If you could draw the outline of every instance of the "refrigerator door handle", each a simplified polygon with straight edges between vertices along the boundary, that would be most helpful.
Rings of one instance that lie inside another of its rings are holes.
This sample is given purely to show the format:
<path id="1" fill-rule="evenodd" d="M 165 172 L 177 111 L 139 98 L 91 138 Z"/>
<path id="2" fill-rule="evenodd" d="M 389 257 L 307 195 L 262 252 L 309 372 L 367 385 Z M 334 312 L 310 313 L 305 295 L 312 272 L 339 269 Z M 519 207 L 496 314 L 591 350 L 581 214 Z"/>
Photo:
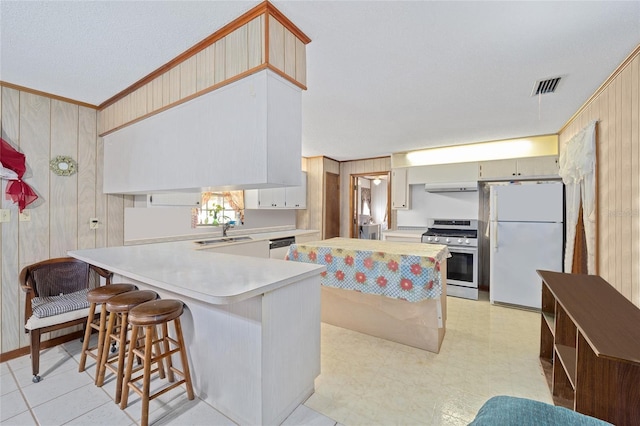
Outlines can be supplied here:
<path id="1" fill-rule="evenodd" d="M 496 189 L 493 193 L 493 200 L 491 212 L 492 220 L 497 221 L 498 221 L 498 205 L 497 200 L 498 196 L 497 191 Z"/>
<path id="2" fill-rule="evenodd" d="M 498 224 L 497 222 L 493 222 L 493 235 L 491 239 L 493 242 L 493 251 L 496 252 L 498 251 Z"/>

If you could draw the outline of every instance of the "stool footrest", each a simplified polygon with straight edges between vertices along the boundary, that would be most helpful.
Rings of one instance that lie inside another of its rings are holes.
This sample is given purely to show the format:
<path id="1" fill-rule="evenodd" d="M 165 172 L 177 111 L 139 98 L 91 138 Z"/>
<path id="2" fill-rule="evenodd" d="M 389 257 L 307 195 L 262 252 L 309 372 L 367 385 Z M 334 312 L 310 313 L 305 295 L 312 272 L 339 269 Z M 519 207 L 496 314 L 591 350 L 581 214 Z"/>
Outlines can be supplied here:
<path id="1" fill-rule="evenodd" d="M 156 362 L 168 357 L 172 355 L 173 354 L 180 352 L 180 348 L 175 348 L 171 350 L 170 351 L 161 353 L 156 355 L 151 358 L 151 362 Z M 133 354 L 142 358 L 144 358 L 144 348 L 140 349 L 137 348 L 133 350 Z"/>
<path id="2" fill-rule="evenodd" d="M 142 374 L 137 376 L 130 379 L 130 383 L 128 384 L 131 388 L 131 386 L 136 386 L 132 383 L 139 380 L 141 380 L 144 376 L 144 374 Z M 139 366 L 134 369 L 132 369 L 131 374 L 137 373 L 143 370 L 143 366 Z M 159 373 L 159 369 L 156 365 L 156 367 L 150 370 L 150 375 L 152 375 L 155 373 Z"/>
<path id="3" fill-rule="evenodd" d="M 181 385 L 186 383 L 185 379 L 180 380 L 168 385 L 160 390 L 157 391 L 153 394 L 148 397 L 149 401 L 150 401 L 163 394 Z M 133 379 L 128 383 L 128 387 L 140 396 L 143 397 L 143 391 L 135 384 L 133 382 L 142 378 L 141 375 L 138 379 Z M 194 398 L 189 398 L 192 399 Z"/>

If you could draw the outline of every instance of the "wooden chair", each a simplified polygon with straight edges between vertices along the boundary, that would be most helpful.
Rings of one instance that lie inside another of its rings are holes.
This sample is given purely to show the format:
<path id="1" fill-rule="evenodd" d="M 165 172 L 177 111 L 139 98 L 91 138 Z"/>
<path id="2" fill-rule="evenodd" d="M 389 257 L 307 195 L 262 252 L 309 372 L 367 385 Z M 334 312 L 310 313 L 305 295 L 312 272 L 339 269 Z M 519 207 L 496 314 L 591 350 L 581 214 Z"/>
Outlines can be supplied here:
<path id="1" fill-rule="evenodd" d="M 40 341 L 42 333 L 48 332 L 86 323 L 89 310 L 89 305 L 86 299 L 86 293 L 90 288 L 90 272 L 95 271 L 100 277 L 104 277 L 109 286 L 113 273 L 70 257 L 65 257 L 46 260 L 24 267 L 19 276 L 19 282 L 22 289 L 26 292 L 25 311 L 25 333 L 30 333 L 30 348 L 33 377 L 33 383 L 40 382 L 39 369 Z"/>

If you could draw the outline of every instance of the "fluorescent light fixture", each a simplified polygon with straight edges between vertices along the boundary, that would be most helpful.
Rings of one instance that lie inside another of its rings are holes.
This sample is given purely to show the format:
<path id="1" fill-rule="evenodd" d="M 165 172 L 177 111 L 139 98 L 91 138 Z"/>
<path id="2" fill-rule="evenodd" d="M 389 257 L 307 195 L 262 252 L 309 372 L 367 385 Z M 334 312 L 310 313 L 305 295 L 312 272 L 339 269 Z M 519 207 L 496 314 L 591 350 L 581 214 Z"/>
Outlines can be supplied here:
<path id="1" fill-rule="evenodd" d="M 424 165 L 429 165 L 470 162 L 541 156 L 558 155 L 558 135 L 547 135 L 527 138 L 504 140 L 426 149 L 400 154 L 394 154 L 393 167 L 402 167 Z"/>

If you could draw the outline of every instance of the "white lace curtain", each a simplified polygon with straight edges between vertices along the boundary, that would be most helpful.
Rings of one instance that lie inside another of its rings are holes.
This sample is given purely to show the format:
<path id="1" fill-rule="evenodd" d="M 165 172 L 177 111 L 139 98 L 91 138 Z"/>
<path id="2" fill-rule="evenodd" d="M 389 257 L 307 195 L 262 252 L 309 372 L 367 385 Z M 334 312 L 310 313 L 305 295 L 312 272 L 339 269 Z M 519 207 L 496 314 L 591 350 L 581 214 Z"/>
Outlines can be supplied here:
<path id="1" fill-rule="evenodd" d="M 596 121 L 593 121 L 569 140 L 561 151 L 559 158 L 560 168 L 559 173 L 565 185 L 566 195 L 566 242 L 564 268 L 566 272 L 571 272 L 573 259 L 577 223 L 580 205 L 582 203 L 587 253 L 587 269 L 589 274 L 595 274 L 595 226 L 596 222 L 595 199 L 595 137 Z"/>

